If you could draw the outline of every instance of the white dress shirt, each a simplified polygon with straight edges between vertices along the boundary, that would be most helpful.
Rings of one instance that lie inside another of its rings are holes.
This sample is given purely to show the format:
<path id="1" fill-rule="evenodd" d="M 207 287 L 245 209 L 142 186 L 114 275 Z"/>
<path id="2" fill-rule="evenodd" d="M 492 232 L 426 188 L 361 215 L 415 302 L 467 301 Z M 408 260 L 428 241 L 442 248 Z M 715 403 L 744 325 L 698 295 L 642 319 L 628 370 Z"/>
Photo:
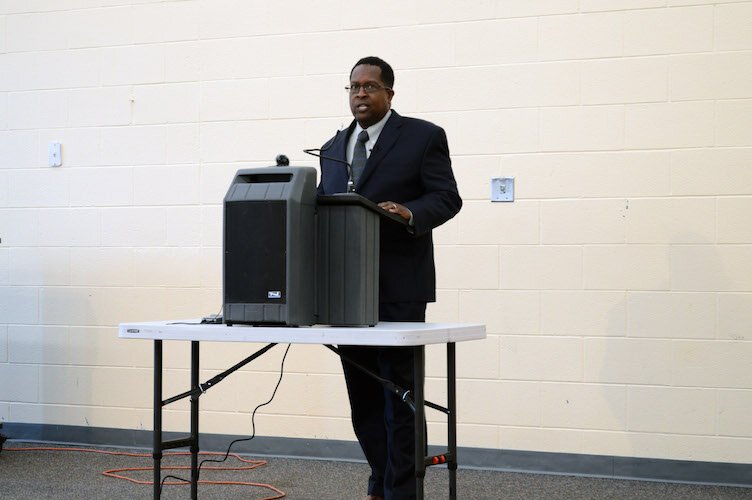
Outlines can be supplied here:
<path id="1" fill-rule="evenodd" d="M 391 108 L 380 121 L 366 129 L 369 137 L 368 141 L 365 144 L 367 158 L 370 157 L 371 151 L 375 145 L 380 134 L 392 113 Z M 354 152 L 355 143 L 360 132 L 364 129 L 356 121 L 356 126 L 352 134 L 350 135 L 347 146 L 347 162 L 351 165 Z"/>

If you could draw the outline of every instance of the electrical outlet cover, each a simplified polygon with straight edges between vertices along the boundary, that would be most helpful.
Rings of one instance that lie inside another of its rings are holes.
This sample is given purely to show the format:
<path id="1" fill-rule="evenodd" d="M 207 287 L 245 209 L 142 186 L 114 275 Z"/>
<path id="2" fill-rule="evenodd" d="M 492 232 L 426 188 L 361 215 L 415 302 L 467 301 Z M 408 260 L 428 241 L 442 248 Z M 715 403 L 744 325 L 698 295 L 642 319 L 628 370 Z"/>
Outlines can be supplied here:
<path id="1" fill-rule="evenodd" d="M 514 178 L 492 178 L 491 183 L 491 201 L 496 202 L 510 202 L 514 201 Z"/>

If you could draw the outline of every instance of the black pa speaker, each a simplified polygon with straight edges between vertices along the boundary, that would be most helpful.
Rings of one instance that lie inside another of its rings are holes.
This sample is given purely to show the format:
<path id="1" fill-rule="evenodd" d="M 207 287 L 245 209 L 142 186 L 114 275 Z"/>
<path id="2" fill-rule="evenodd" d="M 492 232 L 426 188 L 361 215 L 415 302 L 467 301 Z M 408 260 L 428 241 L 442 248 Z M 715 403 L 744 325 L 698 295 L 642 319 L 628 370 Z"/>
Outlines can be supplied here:
<path id="1" fill-rule="evenodd" d="M 270 167 L 238 170 L 224 200 L 223 311 L 224 324 L 273 324 L 297 326 L 315 324 L 315 249 L 316 169 L 308 167 Z"/>

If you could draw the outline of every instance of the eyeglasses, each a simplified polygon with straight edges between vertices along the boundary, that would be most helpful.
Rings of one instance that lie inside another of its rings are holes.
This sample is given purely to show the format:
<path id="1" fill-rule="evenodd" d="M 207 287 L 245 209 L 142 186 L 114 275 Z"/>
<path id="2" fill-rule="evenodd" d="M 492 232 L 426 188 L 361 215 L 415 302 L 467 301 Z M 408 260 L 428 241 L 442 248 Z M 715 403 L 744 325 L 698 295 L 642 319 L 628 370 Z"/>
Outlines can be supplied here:
<path id="1" fill-rule="evenodd" d="M 391 88 L 389 87 L 382 86 L 376 83 L 369 82 L 362 85 L 357 83 L 354 83 L 348 86 L 345 86 L 344 89 L 349 93 L 353 95 L 358 94 L 362 88 L 366 93 L 371 94 L 376 92 L 382 89 L 387 90 L 391 90 Z"/>

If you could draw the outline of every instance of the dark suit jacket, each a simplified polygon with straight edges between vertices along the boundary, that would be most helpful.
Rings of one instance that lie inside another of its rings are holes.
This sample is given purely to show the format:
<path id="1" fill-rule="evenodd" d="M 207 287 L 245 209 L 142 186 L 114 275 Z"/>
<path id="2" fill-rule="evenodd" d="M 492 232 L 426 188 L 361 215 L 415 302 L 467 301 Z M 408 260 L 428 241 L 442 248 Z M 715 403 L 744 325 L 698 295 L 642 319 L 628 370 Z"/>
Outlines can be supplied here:
<path id="1" fill-rule="evenodd" d="M 392 110 L 392 114 L 386 123 L 369 157 L 364 171 L 356 187 L 356 192 L 374 202 L 393 201 L 404 205 L 413 212 L 414 227 L 412 233 L 399 225 L 382 219 L 380 238 L 380 302 L 435 302 L 435 271 L 431 230 L 450 219 L 460 210 L 462 203 L 452 171 L 446 135 L 443 129 L 427 121 L 404 117 Z M 346 192 L 348 173 L 345 164 L 322 158 L 320 162 L 322 178 L 318 188 L 319 195 Z M 322 147 L 322 155 L 346 161 L 347 139 L 356 126 L 354 120 L 348 129 L 339 132 Z"/>

